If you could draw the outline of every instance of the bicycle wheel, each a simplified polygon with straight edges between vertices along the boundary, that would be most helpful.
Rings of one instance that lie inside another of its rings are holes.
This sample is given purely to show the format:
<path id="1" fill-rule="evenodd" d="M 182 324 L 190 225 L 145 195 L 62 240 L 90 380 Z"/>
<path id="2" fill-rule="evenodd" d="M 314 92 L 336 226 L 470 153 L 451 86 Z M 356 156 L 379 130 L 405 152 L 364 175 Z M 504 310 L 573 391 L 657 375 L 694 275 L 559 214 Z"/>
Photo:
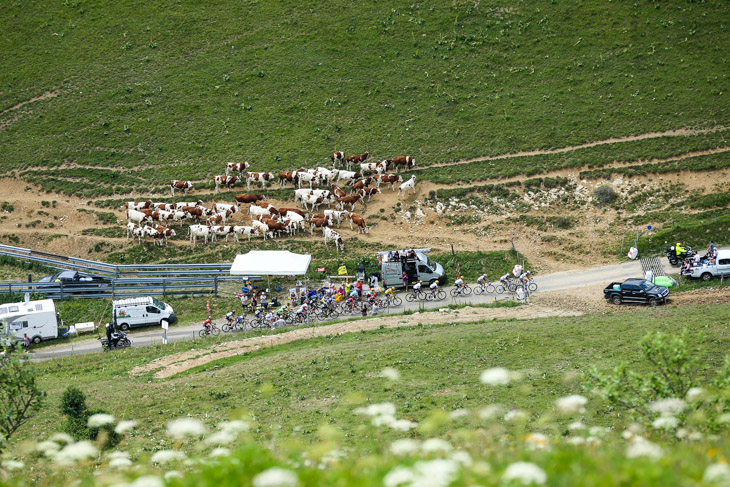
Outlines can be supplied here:
<path id="1" fill-rule="evenodd" d="M 406 301 L 411 302 L 415 301 L 417 299 L 417 295 L 415 293 L 411 292 L 408 292 L 405 297 Z"/>
<path id="2" fill-rule="evenodd" d="M 505 287 L 501 284 L 497 286 L 495 290 L 498 294 L 501 294 L 505 292 Z"/>
<path id="3" fill-rule="evenodd" d="M 496 290 L 495 286 L 494 286 L 491 282 L 486 285 L 485 290 L 488 293 L 494 293 Z"/>
<path id="4" fill-rule="evenodd" d="M 213 327 L 210 332 L 213 336 L 219 336 L 221 332 L 219 328 L 215 327 Z"/>
<path id="5" fill-rule="evenodd" d="M 536 291 L 537 287 L 538 287 L 536 283 L 532 282 L 530 282 L 528 287 L 529 291 Z"/>
<path id="6" fill-rule="evenodd" d="M 226 333 L 233 331 L 232 327 L 231 327 L 226 323 L 227 324 L 223 324 L 221 328 L 223 332 L 227 332 Z"/>
<path id="7" fill-rule="evenodd" d="M 199 337 L 204 338 L 207 334 L 205 329 L 201 329 L 203 330 L 199 330 Z"/>
<path id="8" fill-rule="evenodd" d="M 450 295 L 453 297 L 455 297 L 461 294 L 461 290 L 457 288 L 454 288 L 450 289 Z"/>
<path id="9" fill-rule="evenodd" d="M 480 295 L 485 292 L 484 288 L 480 285 L 478 285 L 474 287 L 473 293 L 476 295 Z"/>
<path id="10" fill-rule="evenodd" d="M 517 284 L 513 282 L 509 282 L 511 283 L 508 283 L 507 288 L 510 292 L 515 292 L 517 288 Z"/>
<path id="11" fill-rule="evenodd" d="M 437 300 L 444 300 L 446 297 L 446 292 L 441 289 L 440 288 L 437 292 L 436 296 Z"/>
<path id="12" fill-rule="evenodd" d="M 330 317 L 333 319 L 335 319 L 339 318 L 340 315 L 339 314 L 336 310 L 332 310 L 330 313 Z"/>
<path id="13" fill-rule="evenodd" d="M 465 296 L 467 296 L 471 294 L 473 290 L 472 289 L 469 285 L 465 283 L 463 287 L 463 292 Z"/>
<path id="14" fill-rule="evenodd" d="M 397 296 L 393 296 L 391 303 L 392 306 L 401 306 L 402 304 L 402 300 L 401 298 Z"/>

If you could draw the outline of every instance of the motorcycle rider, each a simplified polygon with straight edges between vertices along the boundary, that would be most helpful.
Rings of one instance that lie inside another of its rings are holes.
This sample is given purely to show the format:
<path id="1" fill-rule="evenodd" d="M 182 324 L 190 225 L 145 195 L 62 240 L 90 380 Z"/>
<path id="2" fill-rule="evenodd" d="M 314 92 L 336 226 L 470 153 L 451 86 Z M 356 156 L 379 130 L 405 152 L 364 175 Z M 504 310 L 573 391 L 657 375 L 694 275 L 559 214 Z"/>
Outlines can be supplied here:
<path id="1" fill-rule="evenodd" d="M 675 252 L 677 257 L 681 259 L 684 255 L 685 253 L 685 249 L 682 247 L 680 242 L 677 242 L 675 248 Z"/>

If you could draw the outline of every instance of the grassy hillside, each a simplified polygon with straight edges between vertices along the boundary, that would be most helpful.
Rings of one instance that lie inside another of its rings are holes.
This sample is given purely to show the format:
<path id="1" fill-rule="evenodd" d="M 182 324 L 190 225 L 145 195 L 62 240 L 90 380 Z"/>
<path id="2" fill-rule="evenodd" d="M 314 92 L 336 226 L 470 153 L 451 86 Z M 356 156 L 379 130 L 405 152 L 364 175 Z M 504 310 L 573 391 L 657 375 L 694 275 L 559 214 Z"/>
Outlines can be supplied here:
<path id="1" fill-rule="evenodd" d="M 357 153 L 368 150 L 377 158 L 409 153 L 425 163 L 538 148 L 557 147 L 616 136 L 684 127 L 707 127 L 730 124 L 727 84 L 728 12 L 722 3 L 652 2 L 471 2 L 303 2 L 227 1 L 204 5 L 187 1 L 93 3 L 71 0 L 49 4 L 36 1 L 0 4 L 0 51 L 5 68 L 0 73 L 0 144 L 3 148 L 2 172 L 72 165 L 54 175 L 57 188 L 88 196 L 132 191 L 142 193 L 171 178 L 203 179 L 218 173 L 226 160 L 250 160 L 256 169 L 273 169 L 323 162 L 334 149 Z M 10 110 L 6 109 L 47 93 L 51 95 Z"/>

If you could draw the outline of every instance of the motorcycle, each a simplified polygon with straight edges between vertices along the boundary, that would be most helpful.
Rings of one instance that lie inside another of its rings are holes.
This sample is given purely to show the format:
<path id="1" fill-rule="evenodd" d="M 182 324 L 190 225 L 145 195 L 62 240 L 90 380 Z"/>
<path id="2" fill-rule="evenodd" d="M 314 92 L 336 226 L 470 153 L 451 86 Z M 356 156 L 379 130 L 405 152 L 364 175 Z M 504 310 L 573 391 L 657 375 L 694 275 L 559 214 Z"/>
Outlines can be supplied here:
<path id="1" fill-rule="evenodd" d="M 683 248 L 685 251 L 679 255 L 676 254 L 675 246 L 671 246 L 666 248 L 666 256 L 672 266 L 679 266 L 683 263 L 685 259 L 691 259 L 698 253 L 688 246 Z"/>
<path id="2" fill-rule="evenodd" d="M 123 331 L 116 331 L 111 334 L 111 344 L 106 337 L 99 337 L 102 346 L 102 350 L 106 351 L 131 347 L 132 343 Z"/>

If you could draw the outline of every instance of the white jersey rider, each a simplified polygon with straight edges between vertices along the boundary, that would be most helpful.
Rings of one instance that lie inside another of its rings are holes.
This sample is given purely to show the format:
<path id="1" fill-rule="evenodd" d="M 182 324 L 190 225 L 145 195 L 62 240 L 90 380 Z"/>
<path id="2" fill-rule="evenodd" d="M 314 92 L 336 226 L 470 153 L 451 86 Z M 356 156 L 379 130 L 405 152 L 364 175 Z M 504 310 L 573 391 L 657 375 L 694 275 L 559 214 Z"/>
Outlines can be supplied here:
<path id="1" fill-rule="evenodd" d="M 434 282 L 430 284 L 429 288 L 433 291 L 434 291 L 439 288 L 438 283 L 438 281 L 434 280 Z"/>
<path id="2" fill-rule="evenodd" d="M 500 279 L 499 279 L 502 284 L 506 284 L 508 279 L 509 279 L 510 274 L 509 273 L 500 277 Z"/>
<path id="3" fill-rule="evenodd" d="M 420 290 L 422 285 L 422 281 L 420 281 L 413 285 L 413 287 L 414 293 L 418 293 L 419 289 Z"/>
<path id="4" fill-rule="evenodd" d="M 477 283 L 481 285 L 487 280 L 487 275 L 488 274 L 484 273 L 477 279 Z"/>
<path id="5" fill-rule="evenodd" d="M 459 276 L 455 281 L 454 283 L 457 288 L 461 288 L 464 282 L 461 276 Z"/>

